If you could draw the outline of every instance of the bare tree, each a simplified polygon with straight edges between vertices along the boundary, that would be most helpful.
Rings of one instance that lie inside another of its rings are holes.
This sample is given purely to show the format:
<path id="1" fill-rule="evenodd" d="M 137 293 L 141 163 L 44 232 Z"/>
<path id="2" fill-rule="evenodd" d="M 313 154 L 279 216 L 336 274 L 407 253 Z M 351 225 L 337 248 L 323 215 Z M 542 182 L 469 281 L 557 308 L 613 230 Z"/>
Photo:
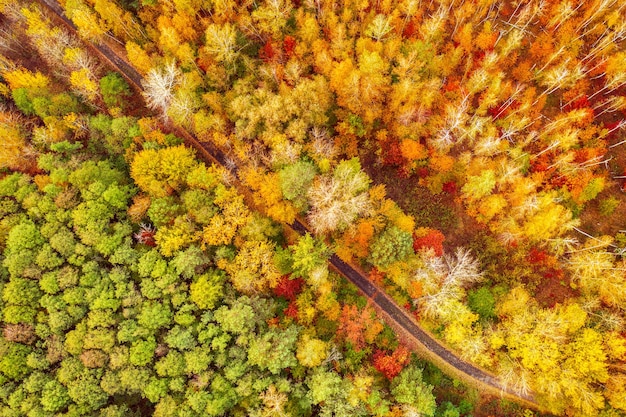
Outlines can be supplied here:
<path id="1" fill-rule="evenodd" d="M 174 96 L 174 88 L 178 85 L 179 81 L 180 72 L 173 60 L 162 67 L 151 69 L 143 82 L 142 82 L 144 89 L 143 95 L 147 105 L 151 109 L 160 111 L 165 116 Z"/>

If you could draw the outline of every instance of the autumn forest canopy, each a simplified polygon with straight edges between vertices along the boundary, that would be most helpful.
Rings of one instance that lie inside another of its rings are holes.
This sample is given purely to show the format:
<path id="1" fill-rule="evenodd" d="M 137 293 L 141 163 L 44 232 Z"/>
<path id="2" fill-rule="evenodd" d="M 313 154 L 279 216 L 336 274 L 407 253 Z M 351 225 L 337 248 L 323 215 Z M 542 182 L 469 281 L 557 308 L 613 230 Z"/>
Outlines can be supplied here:
<path id="1" fill-rule="evenodd" d="M 65 22 L 42 1 L 0 0 L 0 415 L 37 417 L 354 416 L 402 417 L 425 416 L 626 416 L 626 9 L 625 1 L 333 0 L 48 0 L 69 20 Z M 429 354 L 328 262 L 334 256 L 353 266 L 456 357 L 493 375 L 494 387 Z M 126 62 L 135 75 L 117 63 Z"/>

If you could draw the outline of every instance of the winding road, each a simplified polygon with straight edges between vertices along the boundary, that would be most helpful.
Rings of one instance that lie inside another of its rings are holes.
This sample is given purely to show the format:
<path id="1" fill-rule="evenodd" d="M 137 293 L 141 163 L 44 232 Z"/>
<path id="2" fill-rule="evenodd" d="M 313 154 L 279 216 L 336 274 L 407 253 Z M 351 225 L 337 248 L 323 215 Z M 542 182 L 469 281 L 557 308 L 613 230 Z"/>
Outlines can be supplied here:
<path id="1" fill-rule="evenodd" d="M 462 359 L 439 342 L 428 332 L 418 325 L 410 315 L 362 273 L 333 254 L 328 260 L 334 269 L 359 288 L 362 293 L 370 299 L 377 310 L 392 327 L 403 334 L 409 344 L 422 356 L 431 361 L 453 377 L 460 379 L 477 388 L 539 410 L 544 410 L 535 400 L 532 394 L 520 394 L 506 386 L 492 374 Z M 138 91 L 142 91 L 142 76 L 128 63 L 105 44 L 86 43 L 89 48 L 93 50 L 126 78 Z M 238 178 L 236 165 L 232 164 L 224 152 L 211 143 L 201 142 L 184 129 L 177 128 L 175 132 L 184 136 L 188 144 L 198 150 L 203 159 L 219 164 L 229 170 L 234 177 Z M 57 17 L 72 32 L 77 33 L 76 26 L 66 17 L 62 8 L 56 0 L 36 0 Z M 299 234 L 311 233 L 307 226 L 297 219 L 290 227 Z"/>

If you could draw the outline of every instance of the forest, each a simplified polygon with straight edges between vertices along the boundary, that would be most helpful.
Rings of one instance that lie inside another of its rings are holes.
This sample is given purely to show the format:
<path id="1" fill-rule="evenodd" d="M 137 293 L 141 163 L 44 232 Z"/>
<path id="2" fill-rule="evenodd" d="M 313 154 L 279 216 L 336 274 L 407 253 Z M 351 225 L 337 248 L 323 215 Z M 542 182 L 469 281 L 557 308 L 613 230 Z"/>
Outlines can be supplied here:
<path id="1" fill-rule="evenodd" d="M 626 7 L 620 0 L 344 0 L 0 0 L 0 417 L 375 416 L 379 417 L 626 416 Z M 335 258 L 350 266 L 460 362 L 491 375 L 488 382 L 430 354 L 428 344 L 418 345 L 373 297 L 362 294 L 336 265 Z M 135 71 L 136 78 L 112 59 L 114 55 Z"/>

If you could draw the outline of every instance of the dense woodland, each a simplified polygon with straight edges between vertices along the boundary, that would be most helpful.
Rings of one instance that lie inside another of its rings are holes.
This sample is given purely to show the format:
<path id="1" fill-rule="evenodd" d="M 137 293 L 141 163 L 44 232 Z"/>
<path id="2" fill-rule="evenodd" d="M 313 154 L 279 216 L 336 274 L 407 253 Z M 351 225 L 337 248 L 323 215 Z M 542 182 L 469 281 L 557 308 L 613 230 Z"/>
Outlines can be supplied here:
<path id="1" fill-rule="evenodd" d="M 626 414 L 626 232 L 624 228 L 626 176 L 626 3 L 616 0 L 585 1 L 380 1 L 60 0 L 66 15 L 79 29 L 79 40 L 36 3 L 0 0 L 0 295 L 0 416 L 406 416 L 533 415 L 534 411 L 486 399 L 417 358 L 358 291 L 327 266 L 332 253 L 357 266 L 462 359 L 488 370 L 519 394 L 533 394 L 544 410 L 557 415 L 617 416 Z M 144 76 L 143 94 L 99 60 L 87 44 L 106 44 L 121 54 Z M 202 162 L 176 131 L 181 128 L 229 155 L 226 168 Z M 286 226 L 300 217 L 314 233 L 300 236 Z"/>

